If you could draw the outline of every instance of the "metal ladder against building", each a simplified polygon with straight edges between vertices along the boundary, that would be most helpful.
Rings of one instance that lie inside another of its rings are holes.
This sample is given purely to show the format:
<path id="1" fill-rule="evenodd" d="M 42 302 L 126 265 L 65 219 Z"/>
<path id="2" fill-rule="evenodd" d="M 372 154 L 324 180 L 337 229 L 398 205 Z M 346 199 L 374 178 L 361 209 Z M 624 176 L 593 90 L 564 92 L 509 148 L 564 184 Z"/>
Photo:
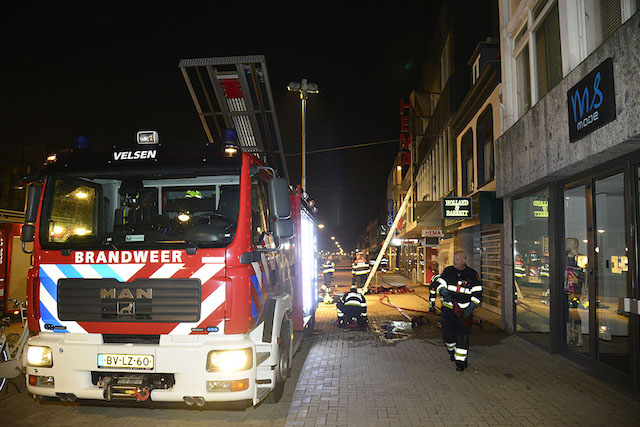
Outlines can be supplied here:
<path id="1" fill-rule="evenodd" d="M 238 136 L 238 142 L 244 151 L 258 155 L 261 159 L 278 170 L 279 174 L 289 180 L 287 167 L 264 55 L 221 57 L 186 59 L 181 60 L 179 66 L 209 143 L 220 142 L 222 133 L 225 128 L 234 128 Z"/>

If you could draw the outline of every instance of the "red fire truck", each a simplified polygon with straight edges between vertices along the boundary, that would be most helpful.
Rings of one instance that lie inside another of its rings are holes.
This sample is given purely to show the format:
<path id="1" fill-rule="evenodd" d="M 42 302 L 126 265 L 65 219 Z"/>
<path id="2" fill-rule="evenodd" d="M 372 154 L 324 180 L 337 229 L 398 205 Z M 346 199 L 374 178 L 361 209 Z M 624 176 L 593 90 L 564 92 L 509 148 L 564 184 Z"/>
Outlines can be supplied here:
<path id="1" fill-rule="evenodd" d="M 39 333 L 30 340 L 24 357 L 28 391 L 35 396 L 56 397 L 66 402 L 81 399 L 179 402 L 201 406 L 208 402 L 242 402 L 253 406 L 264 399 L 276 403 L 281 397 L 293 355 L 306 331 L 313 327 L 317 295 L 317 257 L 314 209 L 300 190 L 293 192 L 285 177 L 286 167 L 263 57 L 237 57 L 182 61 L 181 68 L 200 117 L 218 118 L 217 128 L 202 120 L 209 142 L 193 148 L 170 140 L 160 144 L 157 131 L 137 132 L 138 146 L 102 151 L 80 146 L 51 155 L 38 175 L 31 177 L 22 241 L 33 242 L 33 265 L 27 278 L 30 328 Z M 203 110 L 190 78 L 201 72 L 202 66 L 219 95 L 218 109 Z M 223 127 L 240 129 L 237 133 Z"/>

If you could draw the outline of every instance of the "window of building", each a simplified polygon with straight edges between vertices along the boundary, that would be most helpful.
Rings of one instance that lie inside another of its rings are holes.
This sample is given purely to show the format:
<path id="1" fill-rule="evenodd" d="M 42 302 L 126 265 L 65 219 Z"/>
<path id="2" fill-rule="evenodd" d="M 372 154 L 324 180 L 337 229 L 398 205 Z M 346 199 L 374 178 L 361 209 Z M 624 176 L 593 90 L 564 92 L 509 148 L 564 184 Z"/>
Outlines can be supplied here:
<path id="1" fill-rule="evenodd" d="M 531 108 L 531 96 L 530 73 L 529 47 L 525 46 L 517 57 L 516 60 L 516 67 L 517 79 L 516 81 L 518 117 L 520 117 Z"/>
<path id="2" fill-rule="evenodd" d="M 475 84 L 475 83 L 479 77 L 480 73 L 480 56 L 478 56 L 475 61 L 472 67 L 472 83 Z"/>
<path id="3" fill-rule="evenodd" d="M 536 74 L 538 87 L 538 100 L 543 97 L 562 80 L 563 75 L 562 68 L 562 60 L 560 36 L 559 11 L 557 3 L 551 7 L 548 13 L 535 31 Z"/>
<path id="4" fill-rule="evenodd" d="M 550 347 L 549 334 L 550 329 L 549 324 L 550 313 L 549 304 L 549 273 L 548 191 L 546 189 L 513 201 L 513 216 L 514 286 L 516 306 L 516 331 L 526 334 L 528 338 L 545 347 Z"/>
<path id="5" fill-rule="evenodd" d="M 449 47 L 450 43 L 450 39 L 448 38 L 444 45 L 441 55 L 440 64 L 441 86 L 441 90 L 445 90 L 444 89 L 449 79 L 451 72 L 450 55 L 450 51 Z"/>
<path id="6" fill-rule="evenodd" d="M 476 149 L 478 160 L 477 173 L 478 171 L 478 187 L 479 187 L 494 179 L 494 144 L 493 121 L 493 116 L 492 105 L 487 106 L 478 119 L 476 130 Z"/>
<path id="7" fill-rule="evenodd" d="M 473 190 L 473 177 L 474 173 L 473 162 L 473 132 L 470 128 L 463 136 L 461 140 L 462 180 L 462 195 L 470 194 Z"/>
<path id="8" fill-rule="evenodd" d="M 524 25 L 517 35 L 514 40 L 514 46 L 517 48 L 524 39 L 525 41 L 527 34 L 527 25 Z"/>
<path id="9" fill-rule="evenodd" d="M 622 23 L 622 7 L 621 0 L 600 0 L 600 18 L 602 33 L 602 41 L 606 40 L 609 36 L 619 28 Z"/>

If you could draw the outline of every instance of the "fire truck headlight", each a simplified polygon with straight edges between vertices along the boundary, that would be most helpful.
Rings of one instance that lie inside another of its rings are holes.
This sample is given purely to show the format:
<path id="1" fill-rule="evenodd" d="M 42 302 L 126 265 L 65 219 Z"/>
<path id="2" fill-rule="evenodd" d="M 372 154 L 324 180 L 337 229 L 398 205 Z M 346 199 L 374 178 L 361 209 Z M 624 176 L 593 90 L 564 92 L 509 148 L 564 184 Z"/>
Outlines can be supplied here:
<path id="1" fill-rule="evenodd" d="M 28 346 L 27 353 L 27 362 L 29 366 L 42 367 L 52 367 L 53 365 L 52 351 L 50 347 L 34 346 Z"/>
<path id="2" fill-rule="evenodd" d="M 253 351 L 250 347 L 245 349 L 237 350 L 224 350 L 220 351 L 216 350 L 209 352 L 207 358 L 207 371 L 212 372 L 229 372 L 242 371 L 250 369 L 253 367 Z"/>

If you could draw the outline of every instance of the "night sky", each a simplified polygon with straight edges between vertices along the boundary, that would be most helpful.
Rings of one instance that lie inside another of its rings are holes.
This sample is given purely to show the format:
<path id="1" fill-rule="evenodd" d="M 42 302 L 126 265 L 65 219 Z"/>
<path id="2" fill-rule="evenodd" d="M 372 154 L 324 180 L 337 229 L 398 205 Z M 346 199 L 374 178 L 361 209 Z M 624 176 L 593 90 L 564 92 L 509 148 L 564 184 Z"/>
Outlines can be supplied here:
<path id="1" fill-rule="evenodd" d="M 311 96 L 308 104 L 307 143 L 308 151 L 399 138 L 399 103 L 419 83 L 420 61 L 424 60 L 440 0 L 358 2 L 358 9 L 344 1 L 331 8 L 318 1 L 305 10 L 301 2 L 277 9 L 269 2 L 174 2 L 172 7 L 159 8 L 158 3 L 97 1 L 67 2 L 0 0 L 0 51 L 3 65 L 0 70 L 0 145 L 46 146 L 51 150 L 73 146 L 73 136 L 88 135 L 92 145 L 121 146 L 134 143 L 136 130 L 157 129 L 164 144 L 201 144 L 207 140 L 177 65 L 184 58 L 265 54 L 286 153 L 300 153 L 300 102 L 297 94 L 287 92 L 286 83 L 306 78 L 318 84 L 321 94 Z M 310 196 L 317 201 L 320 221 L 327 225 L 322 234 L 335 235 L 345 249 L 351 248 L 370 220 L 378 216 L 385 203 L 386 179 L 398 150 L 397 142 L 371 147 L 307 155 L 307 185 Z M 301 156 L 289 156 L 288 165 L 292 184 L 300 184 Z"/>

